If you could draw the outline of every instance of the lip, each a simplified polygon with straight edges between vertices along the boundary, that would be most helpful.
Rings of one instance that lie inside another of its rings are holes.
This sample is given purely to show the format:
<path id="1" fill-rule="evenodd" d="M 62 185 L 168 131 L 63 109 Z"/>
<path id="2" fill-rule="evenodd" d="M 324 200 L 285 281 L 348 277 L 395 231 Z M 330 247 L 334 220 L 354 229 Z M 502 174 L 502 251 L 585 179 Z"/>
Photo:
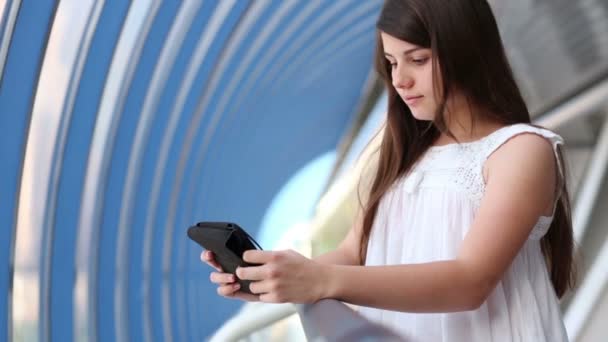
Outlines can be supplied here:
<path id="1" fill-rule="evenodd" d="M 424 96 L 422 95 L 418 95 L 420 96 L 406 96 L 404 99 L 405 103 L 409 105 L 414 105 L 420 101 Z"/>

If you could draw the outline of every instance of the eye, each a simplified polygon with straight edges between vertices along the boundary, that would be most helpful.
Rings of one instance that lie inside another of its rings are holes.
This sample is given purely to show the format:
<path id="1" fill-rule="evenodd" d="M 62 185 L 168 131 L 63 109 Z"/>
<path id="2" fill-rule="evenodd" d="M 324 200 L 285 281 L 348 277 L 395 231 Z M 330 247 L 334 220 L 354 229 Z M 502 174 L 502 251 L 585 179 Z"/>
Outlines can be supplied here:
<path id="1" fill-rule="evenodd" d="M 427 57 L 423 57 L 425 58 L 415 58 L 411 59 L 411 62 L 417 65 L 423 65 L 430 59 Z"/>

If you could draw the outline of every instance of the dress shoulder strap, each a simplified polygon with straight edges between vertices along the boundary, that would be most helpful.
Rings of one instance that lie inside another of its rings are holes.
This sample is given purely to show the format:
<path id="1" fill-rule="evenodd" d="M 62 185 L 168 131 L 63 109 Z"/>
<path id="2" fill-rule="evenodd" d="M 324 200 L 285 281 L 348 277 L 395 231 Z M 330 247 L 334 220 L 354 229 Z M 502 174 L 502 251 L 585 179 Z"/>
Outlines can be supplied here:
<path id="1" fill-rule="evenodd" d="M 531 133 L 539 135 L 547 139 L 551 142 L 555 153 L 557 153 L 557 145 L 564 145 L 564 139 L 559 135 L 545 128 L 535 126 L 530 124 L 521 123 L 503 127 L 491 134 L 485 139 L 484 159 L 486 159 L 495 151 L 512 138 L 520 134 L 527 133 Z"/>

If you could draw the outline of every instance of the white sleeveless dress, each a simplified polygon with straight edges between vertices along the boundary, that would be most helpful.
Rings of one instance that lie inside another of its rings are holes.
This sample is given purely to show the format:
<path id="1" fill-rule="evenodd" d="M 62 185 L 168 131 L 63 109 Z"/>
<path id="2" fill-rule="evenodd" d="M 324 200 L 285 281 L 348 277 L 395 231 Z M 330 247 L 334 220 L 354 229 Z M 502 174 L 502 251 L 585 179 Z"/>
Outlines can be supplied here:
<path id="1" fill-rule="evenodd" d="M 398 180 L 381 200 L 368 244 L 366 265 L 387 265 L 420 263 L 453 259 L 457 256 L 459 247 L 474 219 L 484 192 L 482 169 L 485 161 L 491 153 L 514 136 L 528 132 L 542 136 L 549 140 L 556 151 L 558 144 L 563 144 L 563 138 L 550 131 L 525 124 L 516 124 L 503 127 L 480 140 L 472 142 L 431 147 L 406 176 Z M 356 309 L 367 318 L 388 327 L 403 336 L 405 341 L 479 342 L 516 341 L 545 342 L 556 342 L 568 340 L 557 296 L 552 286 L 538 240 L 547 232 L 553 216 L 540 216 L 527 241 L 487 300 L 477 310 L 452 313 L 406 313 L 360 306 Z M 558 158 L 558 167 L 561 177 L 563 172 Z"/>

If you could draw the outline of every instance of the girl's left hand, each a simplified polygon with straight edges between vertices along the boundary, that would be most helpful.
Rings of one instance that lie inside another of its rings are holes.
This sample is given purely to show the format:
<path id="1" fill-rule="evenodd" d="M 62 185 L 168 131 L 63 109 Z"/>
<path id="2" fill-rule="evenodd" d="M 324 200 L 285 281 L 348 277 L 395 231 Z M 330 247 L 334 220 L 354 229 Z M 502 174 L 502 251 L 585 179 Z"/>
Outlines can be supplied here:
<path id="1" fill-rule="evenodd" d="M 318 263 L 292 250 L 272 251 L 248 250 L 243 253 L 243 260 L 250 263 L 263 264 L 259 266 L 238 267 L 235 274 L 241 279 L 251 280 L 250 289 L 254 294 L 259 294 L 260 302 L 275 303 L 313 303 L 324 298 L 325 294 L 328 274 L 325 264 Z"/>

